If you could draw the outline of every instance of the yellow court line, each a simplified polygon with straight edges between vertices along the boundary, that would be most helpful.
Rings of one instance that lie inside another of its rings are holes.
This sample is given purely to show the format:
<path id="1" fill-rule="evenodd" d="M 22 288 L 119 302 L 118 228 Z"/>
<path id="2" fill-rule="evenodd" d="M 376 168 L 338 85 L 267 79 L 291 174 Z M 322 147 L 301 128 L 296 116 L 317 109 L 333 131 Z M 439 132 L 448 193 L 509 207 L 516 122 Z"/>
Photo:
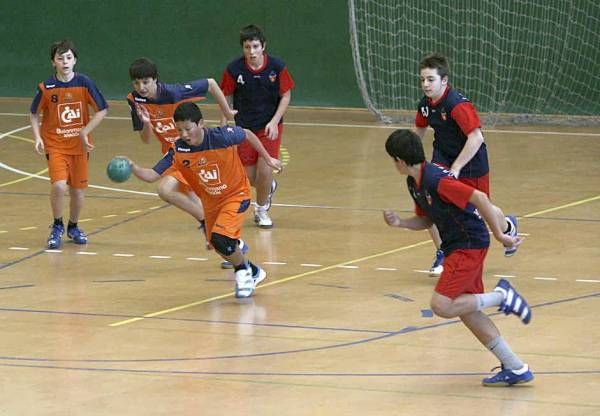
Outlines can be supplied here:
<path id="1" fill-rule="evenodd" d="M 379 253 L 344 262 L 339 263 L 292 276 L 274 281 L 265 284 L 261 284 L 259 288 L 265 288 L 307 276 L 319 273 L 336 268 L 340 266 L 356 263 L 390 254 L 408 250 L 417 247 L 433 243 L 431 240 L 426 240 L 418 243 Z M 221 295 L 205 299 L 191 303 L 152 313 L 130 319 L 109 324 L 109 326 L 114 327 L 132 323 L 147 318 L 154 317 L 181 310 L 233 296 L 235 292 L 231 292 Z"/>
<path id="2" fill-rule="evenodd" d="M 0 184 L 0 188 L 3 187 L 17 183 L 31 179 L 48 171 L 48 167 L 44 169 L 31 175 L 18 179 Z"/>
<path id="3" fill-rule="evenodd" d="M 600 195 L 593 197 L 574 202 L 553 208 L 548 209 L 536 212 L 522 216 L 522 218 L 529 218 L 543 214 L 556 211 L 562 209 L 571 207 L 583 204 L 600 199 Z"/>
<path id="4" fill-rule="evenodd" d="M 24 141 L 31 143 L 35 143 L 35 140 L 28 138 L 23 137 L 12 134 L 10 134 L 5 137 L 13 138 Z"/>

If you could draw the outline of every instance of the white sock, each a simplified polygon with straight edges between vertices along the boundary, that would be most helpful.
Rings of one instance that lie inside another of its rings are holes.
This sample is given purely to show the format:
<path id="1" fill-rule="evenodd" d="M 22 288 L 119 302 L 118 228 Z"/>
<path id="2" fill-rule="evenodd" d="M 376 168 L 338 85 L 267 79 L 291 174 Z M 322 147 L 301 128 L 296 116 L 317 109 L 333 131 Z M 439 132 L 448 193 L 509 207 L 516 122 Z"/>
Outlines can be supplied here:
<path id="1" fill-rule="evenodd" d="M 511 349 L 504 339 L 500 336 L 495 338 L 487 344 L 486 343 L 486 348 L 492 352 L 504 366 L 507 369 L 515 370 L 516 368 L 515 374 L 521 374 L 527 371 L 527 367 L 524 371 L 523 369 L 525 365 L 516 355 Z"/>
<path id="2" fill-rule="evenodd" d="M 504 299 L 504 294 L 499 291 L 493 291 L 487 293 L 479 294 L 475 294 L 477 301 L 477 310 L 479 310 L 494 306 L 499 306 Z"/>

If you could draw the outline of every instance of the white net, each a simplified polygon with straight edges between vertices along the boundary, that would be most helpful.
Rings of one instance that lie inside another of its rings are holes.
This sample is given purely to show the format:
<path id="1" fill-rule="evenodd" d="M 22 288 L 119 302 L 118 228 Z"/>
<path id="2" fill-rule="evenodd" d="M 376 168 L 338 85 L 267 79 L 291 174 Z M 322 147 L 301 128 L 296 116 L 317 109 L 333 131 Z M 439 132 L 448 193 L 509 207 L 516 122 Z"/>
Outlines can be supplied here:
<path id="1" fill-rule="evenodd" d="M 426 55 L 433 52 L 445 53 L 450 63 L 450 83 L 473 101 L 480 112 L 491 115 L 492 121 L 501 114 L 517 122 L 545 118 L 552 114 L 564 119 L 573 119 L 565 116 L 587 116 L 586 120 L 594 121 L 600 112 L 600 0 L 434 0 L 348 0 L 351 40 L 357 80 L 367 107 L 385 121 L 406 121 L 406 111 L 414 110 L 422 94 L 419 86 L 418 63 Z"/>

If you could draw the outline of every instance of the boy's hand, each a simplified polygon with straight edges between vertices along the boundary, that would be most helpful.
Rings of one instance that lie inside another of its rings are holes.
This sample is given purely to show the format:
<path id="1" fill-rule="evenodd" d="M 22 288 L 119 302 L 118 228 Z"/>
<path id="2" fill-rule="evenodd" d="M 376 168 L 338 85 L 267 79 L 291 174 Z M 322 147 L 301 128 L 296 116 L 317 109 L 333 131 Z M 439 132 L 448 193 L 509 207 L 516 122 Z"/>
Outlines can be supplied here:
<path id="1" fill-rule="evenodd" d="M 94 150 L 95 146 L 92 144 L 90 142 L 87 134 L 85 134 L 83 130 L 80 133 L 80 139 L 82 143 L 83 148 L 88 152 L 90 152 Z"/>
<path id="2" fill-rule="evenodd" d="M 391 210 L 384 210 L 383 213 L 384 219 L 385 221 L 389 226 L 398 227 L 400 226 L 400 218 L 396 212 Z"/>
<path id="3" fill-rule="evenodd" d="M 45 147 L 43 141 L 40 139 L 36 139 L 35 142 L 34 149 L 38 154 L 43 155 L 45 150 Z"/>
<path id="4" fill-rule="evenodd" d="M 271 157 L 268 158 L 270 159 L 265 160 L 268 166 L 269 166 L 274 169 L 277 173 L 279 173 L 283 170 L 283 166 L 281 161 L 278 159 Z"/>
<path id="5" fill-rule="evenodd" d="M 278 128 L 278 124 L 271 121 L 266 125 L 265 129 L 265 133 L 268 139 L 271 140 L 276 140 L 278 136 L 279 132 Z"/>
<path id="6" fill-rule="evenodd" d="M 520 236 L 512 237 L 506 234 L 503 234 L 499 236 L 496 236 L 496 239 L 504 245 L 504 247 L 511 248 L 515 248 L 519 246 L 520 246 L 524 239 L 525 238 Z"/>
<path id="7" fill-rule="evenodd" d="M 147 123 L 150 124 L 150 115 L 148 111 L 145 107 L 141 105 L 136 103 L 135 106 L 136 111 L 141 121 L 145 124 Z"/>

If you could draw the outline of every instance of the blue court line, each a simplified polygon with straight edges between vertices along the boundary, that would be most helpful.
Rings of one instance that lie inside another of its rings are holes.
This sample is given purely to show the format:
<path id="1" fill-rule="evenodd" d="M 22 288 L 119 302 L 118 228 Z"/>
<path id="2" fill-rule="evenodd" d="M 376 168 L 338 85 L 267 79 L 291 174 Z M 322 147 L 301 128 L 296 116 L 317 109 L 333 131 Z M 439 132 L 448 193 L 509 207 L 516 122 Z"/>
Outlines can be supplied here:
<path id="1" fill-rule="evenodd" d="M 88 236 L 92 236 L 124 224 L 138 219 L 170 206 L 170 204 L 165 204 L 156 209 L 147 211 L 139 215 L 133 216 L 113 224 L 100 228 L 94 232 L 88 233 Z M 46 253 L 46 249 L 42 249 L 29 255 L 4 264 L 0 265 L 0 270 L 4 269 L 9 267 L 23 262 L 38 256 Z M 65 240 L 62 244 L 74 244 L 69 240 Z"/>
<path id="2" fill-rule="evenodd" d="M 314 283 L 308 283 L 309 285 L 316 286 L 326 287 L 344 289 L 350 289 L 350 287 L 349 286 L 345 286 L 332 284 Z"/>
<path id="3" fill-rule="evenodd" d="M 112 372 L 143 374 L 184 375 L 248 376 L 276 376 L 291 377 L 289 376 L 302 377 L 453 377 L 462 376 L 466 377 L 479 376 L 485 376 L 491 374 L 488 372 L 472 372 L 424 373 L 397 372 L 391 373 L 323 373 L 283 372 L 279 373 L 275 372 L 239 372 L 217 371 L 175 370 L 131 369 L 109 368 L 81 367 L 76 367 L 45 365 L 23 364 L 0 363 L 0 366 L 11 367 L 38 368 L 83 371 Z M 547 371 L 535 371 L 535 376 L 546 375 L 593 375 L 600 374 L 600 369 L 591 369 L 593 370 Z M 598 406 L 591 405 L 593 408 Z"/>
<path id="4" fill-rule="evenodd" d="M 36 285 L 30 284 L 27 284 L 23 285 L 14 286 L 4 287 L 0 287 L 0 290 L 13 289 L 20 288 L 33 287 Z"/>
<path id="5" fill-rule="evenodd" d="M 430 318 L 434 316 L 433 311 L 429 309 L 422 309 L 421 312 L 421 316 L 423 317 Z"/>
<path id="6" fill-rule="evenodd" d="M 456 319 L 419 327 L 409 326 L 397 331 L 389 332 L 374 337 L 341 343 L 322 346 L 289 350 L 245 354 L 201 357 L 173 358 L 126 359 L 84 359 L 80 360 L 70 359 L 60 359 L 38 358 L 14 357 L 0 356 L 0 360 L 15 361 L 56 362 L 107 363 L 127 363 L 150 362 L 178 362 L 201 361 L 233 359 L 243 359 L 281 355 L 328 350 L 364 344 L 396 336 L 460 323 L 461 319 Z M 559 300 L 547 302 L 540 304 L 531 306 L 532 309 L 537 309 L 548 306 L 596 297 L 600 297 L 600 292 Z M 490 316 L 503 315 L 503 312 L 495 312 L 487 315 Z M 250 324 L 257 326 L 280 326 L 269 324 Z M 171 318 L 151 318 L 154 319 L 173 319 Z M 298 328 L 294 326 L 283 326 L 285 327 Z M 341 329 L 333 329 L 337 331 Z M 2 311 L 7 309 L 0 309 Z"/>

